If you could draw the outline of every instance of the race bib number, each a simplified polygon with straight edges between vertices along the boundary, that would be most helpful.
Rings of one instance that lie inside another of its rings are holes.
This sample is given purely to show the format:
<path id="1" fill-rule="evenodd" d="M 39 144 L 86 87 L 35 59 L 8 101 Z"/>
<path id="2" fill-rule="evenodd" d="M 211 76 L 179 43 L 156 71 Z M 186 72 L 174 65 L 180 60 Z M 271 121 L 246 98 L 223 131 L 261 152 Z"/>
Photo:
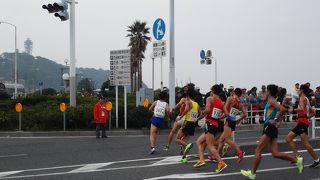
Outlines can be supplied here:
<path id="1" fill-rule="evenodd" d="M 239 113 L 239 110 L 235 108 L 232 107 L 229 113 L 229 119 L 233 121 L 236 121 L 236 117 Z"/>
<path id="2" fill-rule="evenodd" d="M 161 118 L 165 117 L 165 109 L 163 108 L 157 107 L 156 109 L 155 107 L 154 113 L 155 117 L 157 117 Z"/>
<path id="3" fill-rule="evenodd" d="M 221 117 L 222 111 L 221 109 L 213 108 L 212 114 L 212 118 L 215 119 L 219 119 Z"/>
<path id="4" fill-rule="evenodd" d="M 190 117 L 191 117 L 191 121 L 196 122 L 198 117 L 198 113 L 196 112 L 191 112 Z"/>

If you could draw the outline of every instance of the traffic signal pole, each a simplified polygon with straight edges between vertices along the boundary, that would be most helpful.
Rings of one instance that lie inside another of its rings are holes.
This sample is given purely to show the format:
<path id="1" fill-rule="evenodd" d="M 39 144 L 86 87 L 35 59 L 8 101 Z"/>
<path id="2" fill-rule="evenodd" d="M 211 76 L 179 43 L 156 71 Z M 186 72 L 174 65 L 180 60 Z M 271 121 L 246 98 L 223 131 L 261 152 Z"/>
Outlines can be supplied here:
<path id="1" fill-rule="evenodd" d="M 70 106 L 72 107 L 76 107 L 76 66 L 76 57 L 75 38 L 75 4 L 76 4 L 75 0 L 71 0 L 69 1 L 70 3 Z"/>

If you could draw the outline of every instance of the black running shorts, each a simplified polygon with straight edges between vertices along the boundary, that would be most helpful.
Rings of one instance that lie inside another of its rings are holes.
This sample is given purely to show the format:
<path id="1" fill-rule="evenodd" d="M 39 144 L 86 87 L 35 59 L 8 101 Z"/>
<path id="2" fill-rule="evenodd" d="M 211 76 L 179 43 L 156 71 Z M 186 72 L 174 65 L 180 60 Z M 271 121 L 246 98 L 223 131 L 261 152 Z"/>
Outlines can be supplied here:
<path id="1" fill-rule="evenodd" d="M 294 128 L 293 130 L 292 128 L 292 132 L 299 136 L 304 133 L 306 133 L 307 136 L 308 134 L 308 128 L 309 126 L 304 123 L 298 123 Z"/>
<path id="2" fill-rule="evenodd" d="M 278 138 L 278 130 L 276 126 L 272 124 L 273 125 L 269 124 L 268 125 L 264 125 L 263 134 L 265 134 L 272 139 Z"/>
<path id="3" fill-rule="evenodd" d="M 208 122 L 206 122 L 205 128 L 205 132 L 206 134 L 209 133 L 213 135 L 215 135 L 219 132 L 219 128 L 217 127 L 216 127 Z"/>
<path id="4" fill-rule="evenodd" d="M 183 134 L 187 135 L 188 136 L 194 136 L 195 128 L 196 125 L 195 122 L 191 122 L 187 121 L 186 124 L 182 129 Z"/>

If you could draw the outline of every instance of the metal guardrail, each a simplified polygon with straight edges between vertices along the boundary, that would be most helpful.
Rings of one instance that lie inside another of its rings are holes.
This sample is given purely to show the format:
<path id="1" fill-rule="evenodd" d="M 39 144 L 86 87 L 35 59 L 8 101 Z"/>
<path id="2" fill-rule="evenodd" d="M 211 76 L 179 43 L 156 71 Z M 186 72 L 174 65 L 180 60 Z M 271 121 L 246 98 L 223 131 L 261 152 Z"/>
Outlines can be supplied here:
<path id="1" fill-rule="evenodd" d="M 319 129 L 320 129 L 320 126 L 316 126 L 316 121 L 319 120 L 320 120 L 320 117 L 314 117 L 311 119 L 312 127 L 312 139 L 315 139 L 316 137 L 316 130 Z M 319 111 L 320 111 L 320 108 L 317 108 L 314 110 Z"/>

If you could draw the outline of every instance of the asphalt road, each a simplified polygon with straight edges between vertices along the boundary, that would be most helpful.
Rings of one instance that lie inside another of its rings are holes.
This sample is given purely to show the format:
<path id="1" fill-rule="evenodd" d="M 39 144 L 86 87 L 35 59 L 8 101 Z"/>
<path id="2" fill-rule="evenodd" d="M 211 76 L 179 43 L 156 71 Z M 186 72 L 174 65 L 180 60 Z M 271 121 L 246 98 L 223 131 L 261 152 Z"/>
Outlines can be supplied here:
<path id="1" fill-rule="evenodd" d="M 249 169 L 252 164 L 253 158 L 253 150 L 255 146 L 245 146 L 245 144 L 254 144 L 261 133 L 260 131 L 244 131 L 236 133 L 237 142 L 243 145 L 244 150 L 247 151 L 247 156 L 240 165 L 235 163 L 236 159 L 232 156 L 232 152 L 225 160 L 228 166 L 222 173 L 218 174 L 212 173 L 216 165 L 212 162 L 208 162 L 205 167 L 195 170 L 192 166 L 196 160 L 196 147 L 191 152 L 188 164 L 179 164 L 179 146 L 173 145 L 168 153 L 161 150 L 165 143 L 166 135 L 160 135 L 158 139 L 158 143 L 157 153 L 152 156 L 148 155 L 149 147 L 148 136 L 133 136 L 111 137 L 104 139 L 97 139 L 89 137 L 69 137 L 5 138 L 0 138 L 0 179 L 35 179 L 48 180 L 63 179 L 67 180 L 74 179 L 92 180 L 97 179 L 138 179 L 209 179 L 213 178 L 218 179 L 229 179 L 246 180 L 239 173 L 240 169 Z M 258 175 L 258 179 L 309 179 L 320 179 L 320 168 L 312 169 L 306 167 L 303 174 L 299 175 L 295 166 L 287 162 L 272 158 L 269 154 L 265 154 L 262 161 Z M 312 160 L 307 153 L 302 152 L 306 165 L 312 163 Z M 313 143 L 315 149 L 319 155 L 320 151 L 319 141 Z M 280 132 L 280 140 L 289 131 L 283 128 Z M 196 137 L 192 138 L 193 142 Z"/>

